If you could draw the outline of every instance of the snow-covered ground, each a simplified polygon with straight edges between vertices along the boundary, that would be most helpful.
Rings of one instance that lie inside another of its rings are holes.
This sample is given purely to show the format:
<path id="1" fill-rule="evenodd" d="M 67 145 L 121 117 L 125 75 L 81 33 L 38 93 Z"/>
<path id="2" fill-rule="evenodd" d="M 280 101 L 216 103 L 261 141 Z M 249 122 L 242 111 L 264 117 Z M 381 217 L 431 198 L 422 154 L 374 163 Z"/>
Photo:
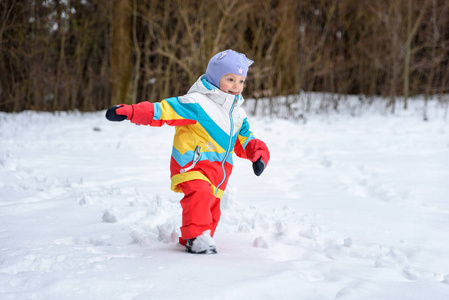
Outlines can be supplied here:
<path id="1" fill-rule="evenodd" d="M 372 111 L 356 115 L 330 113 L 323 115 L 309 115 L 306 122 L 258 116 L 249 116 L 253 132 L 269 145 L 272 159 L 260 178 L 253 175 L 250 162 L 235 158 L 235 168 L 222 203 L 222 218 L 215 237 L 220 252 L 216 255 L 196 255 L 185 253 L 183 247 L 176 243 L 179 233 L 181 195 L 169 190 L 169 164 L 173 127 L 153 128 L 126 123 L 110 123 L 104 117 L 104 113 L 48 113 L 26 112 L 15 114 L 0 113 L 0 299 L 306 299 L 408 299 L 449 299 L 449 125 L 444 116 L 444 109 L 433 103 L 429 108 L 429 121 L 423 122 L 420 103 L 405 112 L 398 110 L 394 116 Z"/>

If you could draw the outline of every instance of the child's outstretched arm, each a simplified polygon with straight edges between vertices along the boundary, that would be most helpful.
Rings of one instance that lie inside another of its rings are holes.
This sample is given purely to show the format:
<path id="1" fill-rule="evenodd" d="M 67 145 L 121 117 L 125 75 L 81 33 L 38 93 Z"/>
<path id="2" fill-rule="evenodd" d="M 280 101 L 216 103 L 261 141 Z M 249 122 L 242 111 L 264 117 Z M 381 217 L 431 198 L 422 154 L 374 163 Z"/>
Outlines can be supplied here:
<path id="1" fill-rule="evenodd" d="M 189 124 L 193 124 L 197 122 L 197 106 L 194 104 L 188 104 L 184 103 L 177 97 L 172 97 L 156 103 L 151 103 L 147 101 L 141 102 L 137 104 L 129 105 L 121 104 L 107 110 L 106 117 L 109 121 L 122 121 L 126 119 L 131 121 L 132 123 L 141 125 L 160 126 L 165 124 L 173 126 L 179 126 Z"/>

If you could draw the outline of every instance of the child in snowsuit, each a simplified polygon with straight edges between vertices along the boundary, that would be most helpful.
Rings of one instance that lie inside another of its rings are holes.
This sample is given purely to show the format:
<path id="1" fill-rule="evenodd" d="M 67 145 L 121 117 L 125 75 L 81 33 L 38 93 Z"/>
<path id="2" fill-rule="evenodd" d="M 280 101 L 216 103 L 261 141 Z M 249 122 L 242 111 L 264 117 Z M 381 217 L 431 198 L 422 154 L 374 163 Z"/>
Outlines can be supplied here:
<path id="1" fill-rule="evenodd" d="M 212 238 L 220 218 L 220 200 L 225 190 L 233 165 L 233 153 L 242 158 L 249 159 L 253 164 L 254 173 L 258 176 L 263 172 L 270 158 L 270 154 L 264 142 L 255 138 L 250 129 L 245 112 L 241 107 L 244 100 L 241 94 L 243 90 L 248 68 L 253 62 L 243 54 L 230 50 L 226 50 L 215 55 L 210 60 L 205 74 L 195 82 L 186 95 L 165 99 L 158 103 L 143 102 L 133 105 L 119 105 L 109 109 L 106 114 L 106 118 L 111 121 L 122 121 L 126 119 L 136 124 L 155 126 L 169 125 L 176 126 L 171 159 L 171 190 L 185 194 L 181 202 L 182 210 L 182 222 L 180 243 L 186 246 L 187 251 L 193 253 L 216 253 L 217 247 Z"/>

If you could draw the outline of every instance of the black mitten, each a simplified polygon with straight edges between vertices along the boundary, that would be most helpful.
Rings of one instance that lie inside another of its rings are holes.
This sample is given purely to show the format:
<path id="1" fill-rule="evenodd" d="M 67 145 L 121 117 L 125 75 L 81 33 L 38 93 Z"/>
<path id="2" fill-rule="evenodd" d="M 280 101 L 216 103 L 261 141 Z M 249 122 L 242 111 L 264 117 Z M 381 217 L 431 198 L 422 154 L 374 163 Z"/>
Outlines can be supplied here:
<path id="1" fill-rule="evenodd" d="M 257 161 L 253 162 L 253 170 L 255 175 L 260 176 L 264 170 L 265 168 L 265 164 L 261 157 Z"/>
<path id="2" fill-rule="evenodd" d="M 117 105 L 117 106 L 111 108 L 107 110 L 106 114 L 106 118 L 110 121 L 122 121 L 127 119 L 127 116 L 125 115 L 120 115 L 116 113 L 116 110 L 122 106 Z"/>

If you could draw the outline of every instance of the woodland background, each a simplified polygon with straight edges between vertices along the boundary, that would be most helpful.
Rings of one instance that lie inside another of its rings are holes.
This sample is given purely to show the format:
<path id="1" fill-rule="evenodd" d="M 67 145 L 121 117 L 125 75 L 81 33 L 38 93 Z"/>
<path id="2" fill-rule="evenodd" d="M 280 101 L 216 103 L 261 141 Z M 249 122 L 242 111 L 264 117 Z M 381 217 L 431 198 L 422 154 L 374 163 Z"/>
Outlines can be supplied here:
<path id="1" fill-rule="evenodd" d="M 101 110 L 119 103 L 134 103 L 146 100 L 153 101 L 186 93 L 191 85 L 205 71 L 209 58 L 219 51 L 231 48 L 245 54 L 255 61 L 250 70 L 244 97 L 257 99 L 285 95 L 295 95 L 305 92 L 326 92 L 336 95 L 358 94 L 366 102 L 377 96 L 384 97 L 386 106 L 393 109 L 398 99 L 406 106 L 410 98 L 416 95 L 435 96 L 441 101 L 449 103 L 449 1 L 445 0 L 250 0 L 60 0 L 32 1 L 0 0 L 0 111 L 15 112 L 25 110 L 79 110 L 84 111 Z M 338 96 L 332 101 L 338 106 Z"/>

